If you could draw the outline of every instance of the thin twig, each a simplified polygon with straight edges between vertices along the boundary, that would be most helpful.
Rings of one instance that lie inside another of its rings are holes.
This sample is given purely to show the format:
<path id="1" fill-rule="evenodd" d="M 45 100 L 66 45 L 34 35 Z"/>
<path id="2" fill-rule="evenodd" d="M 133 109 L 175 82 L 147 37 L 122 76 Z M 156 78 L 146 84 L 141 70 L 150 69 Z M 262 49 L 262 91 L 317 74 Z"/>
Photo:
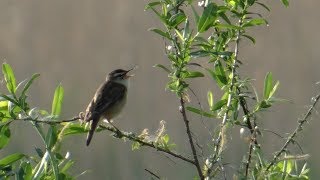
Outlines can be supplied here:
<path id="1" fill-rule="evenodd" d="M 162 179 L 161 178 L 150 170 L 146 168 L 144 170 L 148 172 L 150 174 L 158 179 Z"/>
<path id="2" fill-rule="evenodd" d="M 110 131 L 114 133 L 115 133 L 117 138 L 122 138 L 124 137 L 132 141 L 137 142 L 141 145 L 143 146 L 147 146 L 155 149 L 158 151 L 160 151 L 173 156 L 177 158 L 192 164 L 196 164 L 195 163 L 194 161 L 179 154 L 174 152 L 167 149 L 165 149 L 156 145 L 152 142 L 148 142 L 144 141 L 140 138 L 136 136 L 132 133 L 120 131 L 115 128 L 110 126 L 100 125 L 98 126 L 101 128 Z"/>
<path id="3" fill-rule="evenodd" d="M 58 121 L 54 120 L 39 120 L 35 118 L 27 117 L 28 118 L 15 119 L 13 120 L 28 121 L 39 123 L 52 124 L 50 125 L 55 124 L 59 124 L 67 122 L 71 122 L 76 121 L 82 119 L 79 117 L 75 117 L 71 119 L 61 120 Z"/>
<path id="4" fill-rule="evenodd" d="M 199 161 L 197 155 L 197 151 L 196 151 L 192 136 L 190 129 L 189 122 L 189 121 L 186 115 L 185 107 L 185 103 L 182 96 L 180 98 L 180 105 L 181 105 L 179 109 L 183 117 L 183 121 L 184 121 L 186 127 L 186 131 L 189 141 L 189 142 L 192 152 L 194 160 L 194 165 L 196 166 L 198 173 L 199 176 L 201 180 L 205 179 L 201 169 Z"/>
<path id="5" fill-rule="evenodd" d="M 306 123 L 308 118 L 309 118 L 313 111 L 320 98 L 320 94 L 318 94 L 318 95 L 312 98 L 313 103 L 312 103 L 310 108 L 309 108 L 307 112 L 302 119 L 298 121 L 298 125 L 297 126 L 293 132 L 288 138 L 287 140 L 282 147 L 279 152 L 275 155 L 273 159 L 270 163 L 266 169 L 267 172 L 273 165 L 274 165 L 281 154 L 286 151 L 287 148 L 291 141 L 292 143 L 294 139 L 298 132 L 301 131 L 304 124 L 305 123 Z"/>

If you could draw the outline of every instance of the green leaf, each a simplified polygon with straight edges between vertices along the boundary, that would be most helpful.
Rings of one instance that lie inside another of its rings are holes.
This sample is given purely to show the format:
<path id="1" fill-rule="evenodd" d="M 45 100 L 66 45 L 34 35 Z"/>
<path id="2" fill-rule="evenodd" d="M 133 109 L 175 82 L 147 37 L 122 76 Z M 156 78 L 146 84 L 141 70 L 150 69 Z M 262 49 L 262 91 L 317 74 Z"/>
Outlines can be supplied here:
<path id="1" fill-rule="evenodd" d="M 23 158 L 24 156 L 25 158 L 25 155 L 20 153 L 15 153 L 10 155 L 9 155 L 4 158 L 3 157 L 0 161 L 0 168 L 2 168 L 6 166 L 10 165 L 19 160 Z"/>
<path id="2" fill-rule="evenodd" d="M 36 73 L 37 74 L 33 74 L 29 81 L 27 82 L 23 89 L 21 93 L 21 96 L 25 96 L 25 95 L 27 91 L 30 87 L 34 80 L 40 76 L 40 74 Z"/>
<path id="3" fill-rule="evenodd" d="M 62 107 L 63 100 L 64 94 L 64 90 L 61 84 L 56 88 L 54 95 L 52 106 L 52 111 L 51 115 L 55 117 L 58 117 L 60 115 Z"/>
<path id="4" fill-rule="evenodd" d="M 0 126 L 0 150 L 2 149 L 9 143 L 11 134 L 9 126 L 9 123 L 7 123 Z"/>
<path id="5" fill-rule="evenodd" d="M 185 40 L 183 36 L 180 32 L 179 30 L 175 29 L 176 34 L 180 39 L 183 43 Z"/>
<path id="6" fill-rule="evenodd" d="M 151 28 L 147 30 L 150 31 L 151 31 L 156 33 L 163 37 L 169 39 L 167 40 L 171 40 L 170 36 L 168 32 L 165 32 L 159 29 L 155 28 Z"/>
<path id="7" fill-rule="evenodd" d="M 188 71 L 185 77 L 186 78 L 193 78 L 204 77 L 204 74 L 200 72 L 196 71 Z"/>
<path id="8" fill-rule="evenodd" d="M 19 106 L 19 104 L 13 97 L 5 95 L 6 94 L 0 94 L 0 98 L 1 97 L 6 100 L 10 102 L 11 102 L 17 106 Z"/>
<path id="9" fill-rule="evenodd" d="M 278 80 L 275 85 L 273 87 L 269 95 L 269 99 L 270 98 L 273 96 L 277 89 L 280 83 L 279 82 Z"/>
<path id="10" fill-rule="evenodd" d="M 248 38 L 254 45 L 256 41 L 255 40 L 253 37 L 245 34 L 242 34 L 242 36 Z"/>
<path id="11" fill-rule="evenodd" d="M 67 173 L 68 169 L 70 169 L 74 163 L 74 161 L 70 160 L 69 160 L 60 171 L 62 173 Z"/>
<path id="12" fill-rule="evenodd" d="M 209 106 L 211 110 L 212 109 L 214 102 L 213 93 L 210 91 L 208 91 L 207 95 L 208 103 Z"/>
<path id="13" fill-rule="evenodd" d="M 164 66 L 165 65 L 157 64 L 156 64 L 152 67 L 158 67 L 164 70 L 168 73 L 171 73 L 170 69 Z"/>
<path id="14" fill-rule="evenodd" d="M 264 99 L 269 99 L 272 88 L 273 77 L 271 72 L 268 72 L 265 78 L 264 85 L 264 94 L 263 92 L 264 96 L 263 94 Z"/>
<path id="15" fill-rule="evenodd" d="M 281 0 L 283 4 L 287 7 L 289 6 L 289 1 L 287 0 Z"/>
<path id="16" fill-rule="evenodd" d="M 63 133 L 64 136 L 68 135 L 79 134 L 87 133 L 89 131 L 85 128 L 83 128 L 85 127 L 79 124 L 71 123 L 73 124 L 68 125 L 68 127 L 63 131 L 64 135 Z"/>
<path id="17" fill-rule="evenodd" d="M 170 140 L 170 138 L 168 134 L 165 134 L 165 135 L 161 137 L 161 138 L 164 143 L 164 144 L 168 144 L 169 140 Z"/>
<path id="18" fill-rule="evenodd" d="M 175 28 L 184 21 L 185 21 L 186 17 L 186 15 L 182 12 L 181 11 L 178 13 L 173 15 L 169 20 L 169 21 L 168 25 L 174 28 Z"/>
<path id="19" fill-rule="evenodd" d="M 214 71 L 216 75 L 217 79 L 221 84 L 226 85 L 228 82 L 224 69 L 221 62 L 219 61 L 221 60 L 217 60 L 217 62 L 216 60 L 214 64 L 215 68 L 214 66 Z"/>
<path id="20" fill-rule="evenodd" d="M 266 24 L 268 24 L 266 20 L 262 18 L 258 18 L 256 19 L 252 19 L 246 22 L 241 26 L 244 27 L 248 27 L 261 25 Z"/>
<path id="21" fill-rule="evenodd" d="M 51 125 L 49 128 L 45 139 L 47 148 L 51 149 L 56 143 L 58 138 L 57 131 L 55 126 Z"/>
<path id="22" fill-rule="evenodd" d="M 269 7 L 264 4 L 259 2 L 255 2 L 255 3 L 260 5 L 268 11 L 270 12 L 270 11 Z"/>
<path id="23" fill-rule="evenodd" d="M 205 6 L 203 13 L 200 18 L 197 25 L 198 32 L 202 33 L 209 29 L 212 25 L 213 26 L 214 21 L 217 19 L 217 6 L 215 4 L 211 3 L 206 7 Z"/>
<path id="24" fill-rule="evenodd" d="M 212 111 L 220 110 L 223 106 L 227 104 L 227 99 L 223 99 L 221 100 L 214 104 L 214 105 L 211 110 Z"/>
<path id="25" fill-rule="evenodd" d="M 133 142 L 132 145 L 131 150 L 132 148 L 132 151 L 140 149 L 140 148 L 142 145 L 138 142 Z"/>
<path id="26" fill-rule="evenodd" d="M 5 79 L 7 88 L 8 90 L 11 94 L 15 94 L 16 88 L 16 81 L 13 70 L 12 69 L 10 65 L 6 63 L 3 63 L 2 67 L 2 71 Z"/>
<path id="27" fill-rule="evenodd" d="M 22 163 L 21 163 L 18 175 L 17 174 L 18 178 L 16 179 L 21 180 L 31 180 L 32 178 L 32 168 L 30 162 L 24 162 Z"/>
<path id="28" fill-rule="evenodd" d="M 219 28 L 223 28 L 236 30 L 240 30 L 244 29 L 240 27 L 235 25 L 227 24 L 219 24 L 221 23 L 214 25 L 214 27 Z"/>
<path id="29" fill-rule="evenodd" d="M 200 115 L 203 116 L 211 118 L 215 117 L 215 115 L 211 113 L 203 111 L 203 110 L 196 108 L 188 106 L 186 108 L 187 110 Z"/>

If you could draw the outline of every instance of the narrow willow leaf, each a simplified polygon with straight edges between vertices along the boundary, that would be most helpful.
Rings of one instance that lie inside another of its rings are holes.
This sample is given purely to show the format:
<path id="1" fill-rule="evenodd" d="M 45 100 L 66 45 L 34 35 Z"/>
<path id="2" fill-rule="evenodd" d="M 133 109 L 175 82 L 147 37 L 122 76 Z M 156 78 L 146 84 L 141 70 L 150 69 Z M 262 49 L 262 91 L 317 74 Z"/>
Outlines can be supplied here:
<path id="1" fill-rule="evenodd" d="M 209 108 L 212 109 L 214 102 L 213 93 L 210 91 L 208 91 L 207 96 Z"/>
<path id="2" fill-rule="evenodd" d="M 57 140 L 57 131 L 55 126 L 51 125 L 49 128 L 45 139 L 46 143 L 46 147 L 48 147 L 50 149 L 56 144 Z"/>
<path id="3" fill-rule="evenodd" d="M 217 6 L 215 4 L 211 3 L 204 9 L 203 13 L 200 18 L 197 25 L 198 32 L 202 33 L 209 29 L 213 24 L 213 23 L 217 18 Z"/>
<path id="4" fill-rule="evenodd" d="M 7 123 L 0 126 L 0 150 L 4 148 L 9 143 L 11 134 L 9 126 L 9 123 Z"/>
<path id="5" fill-rule="evenodd" d="M 169 20 L 169 21 L 168 25 L 174 28 L 175 28 L 184 21 L 185 21 L 186 17 L 186 16 L 183 12 L 179 12 L 179 13 L 173 15 Z"/>
<path id="6" fill-rule="evenodd" d="M 15 162 L 23 158 L 24 156 L 25 158 L 25 155 L 20 153 L 15 153 L 10 155 L 9 155 L 4 158 L 3 157 L 0 161 L 0 168 L 2 168 L 8 165 L 10 165 Z"/>
<path id="7" fill-rule="evenodd" d="M 175 29 L 175 31 L 177 35 L 182 42 L 186 41 L 185 40 L 183 36 L 180 32 L 179 30 Z"/>
<path id="8" fill-rule="evenodd" d="M 252 19 L 246 22 L 242 25 L 243 28 L 246 27 L 256 26 L 266 24 L 268 24 L 266 20 L 262 18 L 255 18 L 257 19 Z"/>
<path id="9" fill-rule="evenodd" d="M 67 171 L 71 168 L 74 163 L 75 162 L 70 160 L 64 165 L 65 166 L 61 168 L 60 172 L 63 173 L 67 173 Z"/>
<path id="10" fill-rule="evenodd" d="M 221 28 L 230 29 L 239 30 L 244 29 L 240 27 L 235 25 L 227 24 L 217 24 L 213 26 L 217 28 Z"/>
<path id="11" fill-rule="evenodd" d="M 247 38 L 248 39 L 249 39 L 254 45 L 256 41 L 255 40 L 253 37 L 245 34 L 242 34 L 242 36 Z"/>
<path id="12" fill-rule="evenodd" d="M 264 4 L 259 2 L 256 2 L 254 3 L 258 4 L 264 8 L 268 11 L 270 12 L 270 11 L 269 7 Z"/>
<path id="13" fill-rule="evenodd" d="M 270 98 L 273 96 L 277 89 L 280 83 L 279 82 L 278 80 L 275 85 L 273 87 L 269 95 L 269 99 Z"/>
<path id="14" fill-rule="evenodd" d="M 51 115 L 57 117 L 60 115 L 62 107 L 63 100 L 64 94 L 64 90 L 61 84 L 56 88 L 54 95 L 52 106 L 52 111 Z"/>
<path id="15" fill-rule="evenodd" d="M 223 106 L 227 104 L 227 99 L 223 99 L 221 100 L 214 104 L 214 105 L 211 110 L 212 111 L 220 110 Z"/>
<path id="16" fill-rule="evenodd" d="M 203 111 L 203 110 L 196 108 L 188 106 L 189 107 L 186 107 L 187 110 L 200 115 L 211 118 L 214 117 L 215 117 L 215 115 L 211 113 Z"/>
<path id="17" fill-rule="evenodd" d="M 13 70 L 12 69 L 10 65 L 6 63 L 3 63 L 2 67 L 2 71 L 5 79 L 7 88 L 8 90 L 11 94 L 15 94 L 16 88 L 16 81 Z"/>
<path id="18" fill-rule="evenodd" d="M 200 72 L 196 71 L 190 71 L 186 73 L 188 74 L 184 77 L 187 78 L 193 78 L 204 77 L 204 74 Z"/>
<path id="19" fill-rule="evenodd" d="M 265 78 L 264 85 L 264 91 L 263 95 L 264 99 L 268 99 L 270 97 L 270 93 L 272 89 L 272 84 L 273 80 L 272 73 L 270 72 L 268 72 Z"/>
<path id="20" fill-rule="evenodd" d="M 221 62 L 218 59 L 214 64 L 215 68 L 214 66 L 214 71 L 216 75 L 218 81 L 224 85 L 226 85 L 228 82 L 224 69 Z"/>
<path id="21" fill-rule="evenodd" d="M 156 64 L 152 67 L 158 67 L 164 70 L 168 73 L 171 73 L 170 69 L 164 66 L 165 65 L 157 64 Z"/>
<path id="22" fill-rule="evenodd" d="M 151 28 L 147 30 L 150 31 L 151 31 L 156 33 L 163 37 L 169 39 L 167 40 L 171 40 L 170 36 L 168 32 L 165 32 L 159 29 L 155 28 Z"/>

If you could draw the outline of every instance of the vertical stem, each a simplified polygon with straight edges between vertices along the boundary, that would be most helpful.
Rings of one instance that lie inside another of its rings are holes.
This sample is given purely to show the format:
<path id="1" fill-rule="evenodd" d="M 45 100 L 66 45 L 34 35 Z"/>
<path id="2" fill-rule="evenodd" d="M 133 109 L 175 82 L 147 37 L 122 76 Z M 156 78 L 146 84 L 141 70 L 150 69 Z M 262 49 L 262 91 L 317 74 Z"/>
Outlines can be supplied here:
<path id="1" fill-rule="evenodd" d="M 197 152 L 194 145 L 193 139 L 191 133 L 189 124 L 189 120 L 187 118 L 185 110 L 185 103 L 182 96 L 180 96 L 180 102 L 181 108 L 180 106 L 180 111 L 183 117 L 183 120 L 185 124 L 186 128 L 186 133 L 187 133 L 192 152 L 195 164 L 194 165 L 196 166 L 199 176 L 201 180 L 204 180 L 204 176 L 201 169 L 197 155 Z"/>

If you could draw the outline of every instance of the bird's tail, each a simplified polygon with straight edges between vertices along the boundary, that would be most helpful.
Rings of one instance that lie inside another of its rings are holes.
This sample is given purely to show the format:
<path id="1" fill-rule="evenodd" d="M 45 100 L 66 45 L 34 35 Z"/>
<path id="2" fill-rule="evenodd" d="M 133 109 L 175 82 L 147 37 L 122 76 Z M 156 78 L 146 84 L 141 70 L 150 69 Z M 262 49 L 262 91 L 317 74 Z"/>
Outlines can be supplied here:
<path id="1" fill-rule="evenodd" d="M 98 124 L 98 120 L 94 120 L 96 119 L 92 120 L 91 125 L 91 127 L 89 131 L 87 137 L 86 144 L 88 147 L 91 141 L 96 128 Z"/>

